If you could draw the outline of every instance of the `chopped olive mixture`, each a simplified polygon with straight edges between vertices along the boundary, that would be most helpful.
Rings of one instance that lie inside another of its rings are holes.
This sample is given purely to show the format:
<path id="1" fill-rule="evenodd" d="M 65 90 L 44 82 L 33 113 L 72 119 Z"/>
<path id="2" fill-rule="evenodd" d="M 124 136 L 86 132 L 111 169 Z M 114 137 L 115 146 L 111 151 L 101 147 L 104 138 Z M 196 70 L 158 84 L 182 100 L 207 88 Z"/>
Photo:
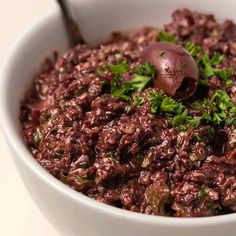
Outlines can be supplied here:
<path id="1" fill-rule="evenodd" d="M 173 12 L 172 21 L 160 30 L 154 27 L 147 27 L 126 33 L 121 32 L 113 34 L 111 40 L 93 48 L 81 43 L 61 57 L 46 61 L 41 71 L 34 80 L 34 85 L 22 103 L 20 117 L 24 137 L 34 157 L 48 172 L 74 189 L 100 202 L 128 210 L 147 214 L 180 217 L 196 217 L 220 215 L 236 212 L 236 25 L 231 21 L 227 20 L 222 23 L 217 22 L 213 15 L 197 13 L 184 8 Z"/>

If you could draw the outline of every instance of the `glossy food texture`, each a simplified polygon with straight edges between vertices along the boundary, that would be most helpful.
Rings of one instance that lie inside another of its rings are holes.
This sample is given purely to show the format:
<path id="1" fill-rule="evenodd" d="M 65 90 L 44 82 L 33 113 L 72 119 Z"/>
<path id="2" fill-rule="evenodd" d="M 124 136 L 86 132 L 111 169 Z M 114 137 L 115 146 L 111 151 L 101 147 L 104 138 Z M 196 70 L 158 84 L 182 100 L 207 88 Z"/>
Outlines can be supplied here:
<path id="1" fill-rule="evenodd" d="M 166 92 L 166 94 L 177 99 L 182 100 L 187 99 L 194 95 L 196 91 L 199 81 L 199 72 L 197 64 L 193 58 L 181 45 L 177 45 L 173 43 L 167 42 L 157 42 L 150 45 L 144 49 L 142 56 L 142 62 L 148 62 L 155 66 L 156 72 L 156 77 L 154 81 L 154 86 Z"/>
<path id="2" fill-rule="evenodd" d="M 236 59 L 236 25 L 229 20 L 219 24 L 213 16 L 190 11 L 186 9 L 178 9 L 173 14 L 173 20 L 162 29 L 176 38 L 176 45 L 184 45 L 187 40 L 202 47 L 205 54 L 200 75 L 204 75 L 204 84 L 199 84 L 194 96 L 181 102 L 168 96 L 161 89 L 152 85 L 161 82 L 165 86 L 165 80 L 153 72 L 153 67 L 142 63 L 143 52 L 159 42 L 158 30 L 152 26 L 125 33 L 115 33 L 110 41 L 95 48 L 80 44 L 66 52 L 64 56 L 46 61 L 42 70 L 35 78 L 33 86 L 22 103 L 20 116 L 24 138 L 34 157 L 48 172 L 72 188 L 98 201 L 120 208 L 146 214 L 180 217 L 197 217 L 218 215 L 236 212 L 236 130 L 235 125 L 236 83 L 235 79 Z M 173 70 L 176 63 L 181 66 L 182 58 L 187 57 L 189 61 L 188 68 L 192 68 L 192 74 L 185 66 L 180 74 L 174 72 L 173 90 L 165 91 L 175 98 L 183 76 L 191 79 L 194 85 L 198 75 L 194 64 L 183 48 L 174 45 L 174 51 L 179 50 L 178 62 L 171 57 L 173 45 L 161 42 L 162 50 L 169 53 L 159 52 L 160 43 L 158 43 L 158 52 L 154 59 L 166 60 Z M 223 68 L 230 68 L 233 72 L 226 76 Z M 191 47 L 193 55 L 195 46 Z M 186 94 L 192 93 L 195 88 Z"/>

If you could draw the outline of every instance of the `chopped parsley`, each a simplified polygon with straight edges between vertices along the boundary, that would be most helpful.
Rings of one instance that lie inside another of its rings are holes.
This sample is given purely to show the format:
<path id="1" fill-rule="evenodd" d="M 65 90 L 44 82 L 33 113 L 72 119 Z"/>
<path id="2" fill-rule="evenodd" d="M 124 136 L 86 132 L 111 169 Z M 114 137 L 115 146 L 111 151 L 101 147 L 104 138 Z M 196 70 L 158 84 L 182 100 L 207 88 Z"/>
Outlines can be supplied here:
<path id="1" fill-rule="evenodd" d="M 213 200 L 212 202 L 207 205 L 206 207 L 211 210 L 215 208 L 216 204 Z"/>
<path id="2" fill-rule="evenodd" d="M 188 109 L 184 110 L 184 112 L 180 114 L 174 116 L 172 120 L 172 125 L 175 126 L 183 125 L 186 121 L 188 117 L 188 110 L 186 110 Z"/>
<path id="3" fill-rule="evenodd" d="M 204 185 L 203 184 L 198 194 L 198 200 L 201 201 L 208 195 L 208 192 L 206 190 L 206 186 Z"/>
<path id="4" fill-rule="evenodd" d="M 160 90 L 156 92 L 154 91 L 150 91 L 148 99 L 151 103 L 152 113 L 163 112 L 167 113 L 180 114 L 183 110 L 185 108 L 182 104 L 181 102 L 176 101 L 173 99 L 165 95 L 163 91 L 161 90 Z"/>
<path id="5" fill-rule="evenodd" d="M 113 79 L 111 89 L 111 94 L 116 97 L 118 97 L 126 101 L 129 101 L 131 94 L 134 90 L 133 86 L 131 85 L 133 84 L 127 83 L 120 86 L 117 85 L 117 81 L 116 83 Z"/>
<path id="6" fill-rule="evenodd" d="M 157 92 L 151 91 L 150 91 L 148 99 L 151 103 L 151 111 L 152 113 L 156 113 L 160 111 L 161 104 L 163 99 L 164 99 L 164 92 L 161 90 Z"/>
<path id="7" fill-rule="evenodd" d="M 135 71 L 135 74 L 149 76 L 152 78 L 154 78 L 156 73 L 155 68 L 152 64 L 146 62 L 145 64 L 141 64 Z"/>
<path id="8" fill-rule="evenodd" d="M 176 101 L 168 96 L 164 95 L 164 92 L 160 90 L 161 91 L 153 92 L 155 91 L 150 91 L 148 99 L 151 104 L 151 112 L 154 113 L 161 113 L 159 112 L 166 114 L 171 117 L 172 117 L 172 125 L 174 126 L 178 126 L 180 129 L 185 130 L 186 128 L 185 124 L 188 117 L 188 111 L 184 105 L 180 102 Z"/>
<path id="9" fill-rule="evenodd" d="M 195 102 L 190 105 L 185 106 L 180 102 L 168 96 L 161 90 L 155 91 L 153 90 L 148 93 L 148 99 L 151 105 L 151 112 L 156 114 L 157 113 L 164 114 L 171 119 L 171 122 L 174 127 L 177 127 L 181 130 L 185 130 L 189 128 L 195 128 L 202 124 L 208 124 L 213 126 L 218 126 L 224 124 L 236 126 L 236 105 L 231 100 L 230 96 L 224 90 L 216 90 L 210 98 Z M 155 77 L 156 73 L 154 66 L 149 63 L 142 64 L 135 69 L 133 75 L 133 79 L 127 82 L 122 81 L 123 74 L 128 72 L 129 68 L 126 60 L 122 60 L 118 63 L 108 65 L 107 69 L 114 75 L 111 84 L 111 94 L 122 99 L 128 103 L 133 96 L 133 102 L 134 106 L 140 106 L 145 102 L 144 98 L 134 93 L 142 92 Z M 214 75 L 226 81 L 226 85 L 232 84 L 232 80 L 228 79 L 233 75 L 231 69 L 219 69 L 215 67 L 223 62 L 223 55 L 216 52 L 211 57 L 203 52 L 203 48 L 190 42 L 185 42 L 185 48 L 194 58 L 199 68 L 201 79 L 200 83 L 204 85 L 208 83 L 207 79 Z M 164 32 L 160 32 L 159 37 L 161 41 L 173 41 L 175 37 Z M 198 115 L 196 116 L 191 115 L 190 109 L 198 111 Z M 131 108 L 130 103 L 127 109 L 127 113 Z"/>
<path id="10" fill-rule="evenodd" d="M 126 60 L 123 60 L 121 61 L 117 64 L 112 64 L 108 65 L 108 70 L 116 77 L 120 77 L 125 73 L 128 71 L 128 64 Z"/>
<path id="11" fill-rule="evenodd" d="M 139 96 L 134 96 L 133 101 L 134 99 L 134 104 L 135 106 L 139 106 L 143 104 L 144 102 L 144 98 Z"/>
<path id="12" fill-rule="evenodd" d="M 84 163 L 80 163 L 79 166 L 80 168 L 85 169 L 89 167 L 89 164 L 86 162 L 82 162 Z"/>
<path id="13" fill-rule="evenodd" d="M 166 96 L 163 100 L 161 104 L 161 111 L 169 113 L 180 114 L 182 111 L 184 107 L 182 104 L 183 103 L 178 102 L 171 98 Z"/>
<path id="14" fill-rule="evenodd" d="M 229 125 L 236 125 L 236 105 L 232 102 L 230 97 L 229 96 L 225 91 L 221 90 L 216 90 L 210 99 L 205 99 L 202 101 L 196 102 L 192 104 L 192 108 L 202 113 L 201 121 L 204 121 L 213 125 L 220 125 L 223 123 L 225 123 Z"/>
<path id="15" fill-rule="evenodd" d="M 172 43 L 176 43 L 176 37 L 175 36 L 163 31 L 160 31 L 158 35 L 158 39 L 161 41 L 172 42 Z"/>
<path id="16" fill-rule="evenodd" d="M 190 118 L 188 121 L 190 125 L 190 126 L 194 128 L 199 126 L 201 122 L 202 118 L 203 117 L 197 117 L 193 118 Z"/>
<path id="17" fill-rule="evenodd" d="M 111 84 L 111 94 L 116 97 L 118 97 L 126 101 L 129 101 L 133 92 L 142 92 L 152 79 L 154 79 L 155 75 L 155 71 L 154 67 L 150 64 L 148 63 L 140 65 L 140 66 L 135 70 L 134 79 L 128 82 L 122 83 L 121 79 L 123 74 L 128 71 L 128 67 L 127 62 L 123 61 L 122 60 L 119 64 L 113 65 L 109 65 L 108 70 L 113 73 L 114 77 Z"/>
<path id="18" fill-rule="evenodd" d="M 222 121 L 230 125 L 236 125 L 236 106 L 231 100 L 230 96 L 224 91 L 220 90 L 216 90 L 212 97 L 212 99 L 215 103 L 218 110 L 218 113 L 215 112 L 216 115 L 215 116 L 219 122 L 219 123 Z"/>
<path id="19" fill-rule="evenodd" d="M 197 128 L 200 124 L 205 123 L 215 126 L 222 125 L 220 124 L 236 125 L 236 105 L 232 102 L 230 97 L 225 91 L 221 90 L 216 90 L 210 99 L 204 99 L 203 101 L 193 102 L 190 108 L 197 111 L 201 114 L 195 117 L 194 117 L 189 114 L 189 109 L 180 102 L 176 101 L 169 97 L 165 95 L 163 91 L 156 91 L 158 92 L 150 91 L 148 98 L 151 104 L 151 113 L 163 113 L 168 115 L 168 117 L 171 117 L 171 122 L 173 126 L 178 126 L 182 131 L 188 128 Z"/>
<path id="20" fill-rule="evenodd" d="M 147 85 L 152 79 L 152 77 L 146 76 L 135 74 L 133 80 L 127 83 L 126 84 L 126 85 L 130 85 L 133 89 L 134 90 L 140 92 L 144 90 L 144 89 Z"/>
<path id="21" fill-rule="evenodd" d="M 122 94 L 123 93 L 125 95 L 121 97 L 126 100 L 127 98 L 124 92 L 127 92 L 127 88 L 126 90 L 118 91 L 120 87 L 121 81 L 121 76 L 128 71 L 128 64 L 126 60 L 122 60 L 117 64 L 112 64 L 108 65 L 108 70 L 112 73 L 114 77 L 111 83 L 111 95 L 112 93 L 115 97 L 114 93 L 115 94 L 120 97 Z"/>
<path id="22" fill-rule="evenodd" d="M 227 82 L 232 75 L 232 69 L 228 68 L 222 69 L 215 68 L 215 66 L 221 64 L 223 60 L 224 56 L 221 54 L 217 52 L 215 52 L 213 56 L 209 58 L 209 55 L 205 54 L 203 49 L 202 47 L 191 42 L 187 41 L 184 45 L 185 48 L 195 60 L 199 68 L 201 80 L 200 79 L 200 84 L 202 85 L 206 85 L 208 84 L 207 79 L 213 76 L 216 76 L 223 80 L 225 80 L 229 85 L 229 82 Z"/>
<path id="23" fill-rule="evenodd" d="M 226 82 L 226 86 L 227 88 L 232 86 L 233 85 L 233 81 L 231 79 L 227 79 Z"/>

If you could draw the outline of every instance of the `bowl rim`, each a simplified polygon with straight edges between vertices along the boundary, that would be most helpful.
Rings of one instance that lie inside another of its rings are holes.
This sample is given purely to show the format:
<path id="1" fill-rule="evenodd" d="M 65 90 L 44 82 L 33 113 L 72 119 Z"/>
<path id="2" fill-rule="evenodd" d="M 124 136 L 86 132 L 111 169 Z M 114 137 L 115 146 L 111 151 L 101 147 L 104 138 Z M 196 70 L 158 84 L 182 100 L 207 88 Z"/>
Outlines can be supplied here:
<path id="1" fill-rule="evenodd" d="M 22 143 L 23 138 L 13 127 L 13 125 L 10 121 L 10 113 L 7 106 L 9 97 L 8 98 L 6 88 L 8 87 L 9 73 L 14 62 L 15 55 L 20 52 L 20 50 L 26 40 L 28 39 L 44 25 L 56 19 L 60 14 L 59 9 L 55 8 L 30 24 L 17 39 L 11 48 L 0 72 L 0 106 L 3 110 L 0 114 L 0 121 L 2 130 L 9 147 L 13 150 L 12 158 L 17 158 L 35 175 L 49 187 L 53 189 L 68 198 L 79 204 L 82 204 L 89 209 L 108 216 L 118 218 L 122 220 L 135 221 L 139 223 L 150 225 L 159 225 L 171 227 L 190 227 L 197 226 L 195 227 L 209 226 L 218 224 L 236 222 L 236 213 L 231 214 L 207 217 L 191 218 L 179 218 L 159 216 L 147 215 L 117 208 L 97 201 L 86 196 L 81 193 L 74 190 L 55 178 L 44 169 L 33 157 L 29 150 L 27 150 Z"/>

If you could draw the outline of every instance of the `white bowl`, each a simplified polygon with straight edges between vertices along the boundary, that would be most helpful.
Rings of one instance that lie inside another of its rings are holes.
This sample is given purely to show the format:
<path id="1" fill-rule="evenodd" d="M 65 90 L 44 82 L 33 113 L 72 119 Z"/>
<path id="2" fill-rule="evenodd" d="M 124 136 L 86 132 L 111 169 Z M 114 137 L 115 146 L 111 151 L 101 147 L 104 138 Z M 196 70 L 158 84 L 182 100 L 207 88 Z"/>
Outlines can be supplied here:
<path id="1" fill-rule="evenodd" d="M 1 124 L 10 147 L 19 173 L 36 204 L 45 216 L 63 235 L 70 236 L 150 236 L 195 236 L 199 235 L 230 236 L 236 235 L 236 214 L 211 217 L 184 219 L 152 216 L 126 211 L 97 202 L 71 189 L 53 177 L 37 163 L 25 145 L 21 132 L 19 120 L 19 112 L 20 102 L 31 84 L 34 74 L 39 71 L 40 65 L 45 57 L 51 54 L 53 50 L 64 52 L 67 46 L 67 40 L 64 30 L 59 10 L 56 10 L 32 25 L 29 29 L 24 32 L 13 47 L 2 71 L 0 83 L 0 111 Z M 180 6 L 186 6 L 196 10 L 212 12 L 220 19 L 229 18 L 236 20 L 236 1 L 225 1 L 217 0 L 213 1 L 199 0 L 184 1 L 172 0 L 121 0 L 117 1 L 105 0 L 82 0 L 73 2 L 73 7 L 77 14 L 77 18 L 83 33 L 88 41 L 93 44 L 108 37 L 109 33 L 115 30 L 124 30 L 146 25 L 153 25 L 160 26 L 169 20 L 171 11 Z"/>

